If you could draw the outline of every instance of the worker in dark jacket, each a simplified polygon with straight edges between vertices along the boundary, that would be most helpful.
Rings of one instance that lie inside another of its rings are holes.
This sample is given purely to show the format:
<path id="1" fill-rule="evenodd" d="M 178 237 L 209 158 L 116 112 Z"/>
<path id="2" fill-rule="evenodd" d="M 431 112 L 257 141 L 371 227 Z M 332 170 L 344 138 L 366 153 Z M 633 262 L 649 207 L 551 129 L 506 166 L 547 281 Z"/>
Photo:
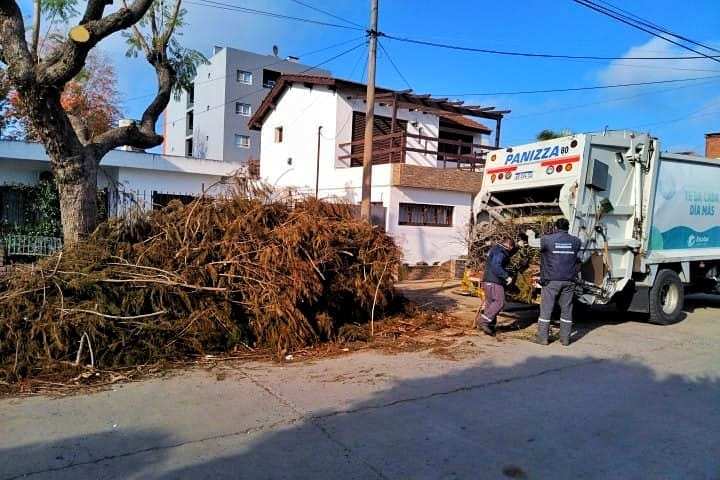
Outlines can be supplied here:
<path id="1" fill-rule="evenodd" d="M 483 312 L 478 314 L 476 321 L 476 326 L 486 334 L 491 336 L 495 336 L 496 320 L 497 315 L 501 312 L 504 307 L 505 301 L 505 287 L 510 285 L 513 279 L 507 269 L 508 264 L 511 257 L 514 252 L 515 244 L 514 240 L 510 238 L 506 238 L 500 243 L 494 246 L 490 251 L 486 262 L 483 282 L 483 286 L 485 297 L 485 303 Z"/>
<path id="2" fill-rule="evenodd" d="M 579 266 L 579 255 L 582 243 L 579 238 L 568 233 L 569 223 L 567 219 L 561 218 L 555 222 L 556 232 L 550 235 L 546 235 L 541 238 L 541 261 L 540 284 L 542 285 L 540 315 L 538 323 L 537 342 L 544 345 L 548 344 L 550 321 L 555 306 L 558 302 L 561 311 L 560 322 L 560 340 L 563 345 L 569 345 L 572 329 L 574 294 L 575 287 Z"/>

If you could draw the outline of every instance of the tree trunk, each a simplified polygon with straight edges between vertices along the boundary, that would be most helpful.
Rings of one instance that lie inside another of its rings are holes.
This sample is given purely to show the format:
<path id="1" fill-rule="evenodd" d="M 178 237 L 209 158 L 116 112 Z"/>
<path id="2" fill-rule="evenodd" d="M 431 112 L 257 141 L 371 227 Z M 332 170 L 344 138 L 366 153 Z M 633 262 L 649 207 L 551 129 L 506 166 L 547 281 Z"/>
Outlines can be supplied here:
<path id="1" fill-rule="evenodd" d="M 70 245 L 83 239 L 93 232 L 97 224 L 97 162 L 94 156 L 84 153 L 79 161 L 82 166 L 80 174 L 69 174 L 61 169 L 56 171 L 56 181 L 58 189 L 64 242 L 65 245 Z M 75 162 L 64 159 L 61 163 L 71 164 Z"/>

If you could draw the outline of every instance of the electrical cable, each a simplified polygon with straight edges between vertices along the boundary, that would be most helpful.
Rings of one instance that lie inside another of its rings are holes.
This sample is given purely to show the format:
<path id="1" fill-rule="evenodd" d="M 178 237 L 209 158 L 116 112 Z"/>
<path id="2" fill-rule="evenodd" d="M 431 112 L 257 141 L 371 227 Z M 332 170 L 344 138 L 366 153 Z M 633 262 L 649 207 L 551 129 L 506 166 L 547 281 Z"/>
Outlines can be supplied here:
<path id="1" fill-rule="evenodd" d="M 515 95 L 549 93 L 557 93 L 605 89 L 663 84 L 703 80 L 720 78 L 720 74 L 715 76 L 695 77 L 691 78 L 660 80 L 656 81 L 627 83 L 606 85 L 599 85 L 580 87 L 550 89 L 538 90 L 514 91 L 485 92 L 481 93 L 466 93 L 444 94 L 437 95 L 452 97 L 477 96 Z"/>
<path id="2" fill-rule="evenodd" d="M 332 13 L 309 4 L 304 2 L 300 0 L 290 0 L 290 1 L 320 13 L 322 13 L 336 19 L 340 20 L 357 27 L 364 29 L 367 28 L 362 25 L 353 21 L 338 15 Z"/>
<path id="3" fill-rule="evenodd" d="M 362 36 L 360 37 L 356 37 L 318 49 L 304 53 L 302 53 L 298 56 L 301 58 L 325 51 L 357 41 L 366 37 Z M 271 63 L 259 66 L 254 69 L 253 72 L 258 72 L 262 69 L 286 62 L 287 60 L 281 59 Z M 223 79 L 228 78 L 227 74 L 222 76 L 197 82 L 192 82 L 196 86 L 201 85 Z M 156 95 L 156 92 L 133 97 L 123 100 L 123 103 L 130 102 L 136 100 L 150 97 Z"/>
<path id="4" fill-rule="evenodd" d="M 519 57 L 542 58 L 584 60 L 687 60 L 707 58 L 711 58 L 720 62 L 717 58 L 703 54 L 702 56 L 657 56 L 653 57 L 647 56 L 626 56 L 622 57 L 614 56 L 576 55 L 554 54 L 512 51 L 471 47 L 455 45 L 445 43 L 428 41 L 409 37 L 401 37 L 388 34 L 381 34 L 379 35 L 392 40 L 408 43 L 460 51 Z"/>
<path id="5" fill-rule="evenodd" d="M 680 34 L 675 33 L 664 27 L 663 27 L 633 13 L 616 6 L 606 1 L 598 0 L 598 2 L 605 5 L 614 11 L 622 13 L 625 18 L 634 20 L 643 25 L 683 40 L 687 42 L 712 51 L 720 53 L 720 49 L 715 48 L 693 40 Z"/>
<path id="6" fill-rule="evenodd" d="M 649 29 L 635 23 L 607 9 L 588 0 L 572 0 L 573 2 L 602 14 L 612 18 L 620 22 L 659 38 L 692 52 L 699 54 L 703 57 L 714 61 L 720 63 L 720 59 L 715 56 L 708 55 L 698 50 L 694 49 L 660 34 L 656 33 Z"/>
<path id="7" fill-rule="evenodd" d="M 317 68 L 333 61 L 365 45 L 365 41 L 360 44 L 343 51 L 319 63 L 297 73 L 298 75 L 306 73 Z M 206 112 L 220 108 L 244 98 L 251 96 L 263 91 L 268 90 L 264 87 L 261 88 L 232 99 L 221 104 L 209 107 L 205 110 L 194 111 L 194 116 L 202 114 Z M 185 115 L 168 121 L 170 123 L 184 119 Z"/>
<path id="8" fill-rule="evenodd" d="M 390 55 L 390 54 L 385 48 L 379 40 L 378 44 L 383 52 L 384 52 L 387 58 L 395 71 L 398 75 L 403 81 L 410 90 L 412 90 L 412 87 L 406 77 L 402 73 L 397 66 Z"/>
<path id="9" fill-rule="evenodd" d="M 363 31 L 366 29 L 364 28 L 333 23 L 312 19 L 281 14 L 280 13 L 238 6 L 213 0 L 186 0 L 185 3 L 198 6 L 209 7 L 242 13 L 252 14 L 281 19 L 297 21 L 312 24 L 331 27 Z"/>

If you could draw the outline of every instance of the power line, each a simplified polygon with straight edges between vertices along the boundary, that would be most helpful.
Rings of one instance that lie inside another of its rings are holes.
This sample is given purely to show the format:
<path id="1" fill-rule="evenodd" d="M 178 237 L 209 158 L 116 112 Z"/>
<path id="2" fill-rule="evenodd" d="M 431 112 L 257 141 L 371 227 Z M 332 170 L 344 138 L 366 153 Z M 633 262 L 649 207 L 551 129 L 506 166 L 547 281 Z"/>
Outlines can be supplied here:
<path id="1" fill-rule="evenodd" d="M 599 105 L 605 105 L 611 103 L 624 101 L 647 96 L 651 96 L 687 88 L 691 88 L 706 84 L 714 83 L 716 81 L 708 81 L 689 85 L 685 85 L 649 92 L 628 96 L 612 98 L 598 101 L 581 104 L 578 104 L 566 107 L 548 110 L 544 110 L 525 114 L 513 115 L 512 119 L 519 119 L 540 116 L 578 109 Z"/>
<path id="2" fill-rule="evenodd" d="M 295 3 L 310 9 L 329 16 L 360 28 L 364 29 L 366 28 L 362 25 L 346 18 L 340 16 L 314 6 L 304 2 L 300 0 L 289 0 Z"/>
<path id="3" fill-rule="evenodd" d="M 297 73 L 298 74 L 303 74 L 308 72 L 333 61 L 365 45 L 365 41 L 361 43 L 341 52 L 319 63 Z M 198 110 L 194 111 L 194 115 L 196 116 L 209 111 L 224 107 L 227 105 L 260 92 L 267 90 L 267 89 L 263 87 L 232 99 L 221 104 L 210 107 L 205 110 Z M 169 122 L 173 122 L 183 120 L 186 116 L 184 115 L 175 119 L 169 120 Z"/>
<path id="4" fill-rule="evenodd" d="M 585 60 L 689 60 L 707 58 L 718 59 L 720 56 L 710 56 L 697 52 L 701 55 L 695 56 L 646 56 L 630 57 L 590 55 L 575 55 L 532 52 L 511 51 L 463 46 L 393 35 L 388 33 L 379 32 L 378 35 L 397 41 L 435 47 L 469 52 L 522 57 Z M 215 0 L 185 0 L 190 4 L 215 8 L 242 13 L 253 14 L 331 27 L 350 29 L 361 31 L 367 31 L 364 27 L 339 24 L 281 14 L 274 12 L 248 8 L 220 2 Z"/>
<path id="5" fill-rule="evenodd" d="M 364 36 L 357 37 L 337 43 L 325 47 L 300 54 L 299 57 L 301 58 L 325 51 L 357 41 L 364 38 Z M 131 97 L 122 101 L 122 103 L 125 103 L 157 95 L 157 92 L 152 92 L 147 94 Z M 261 69 L 287 62 L 287 60 L 280 59 L 271 63 L 256 67 L 253 71 L 256 72 L 261 70 Z M 228 75 L 225 75 L 198 82 L 196 81 L 192 83 L 196 86 L 212 82 L 224 79 L 228 77 Z"/>
<path id="6" fill-rule="evenodd" d="M 389 53 L 385 48 L 379 40 L 378 44 L 385 55 L 389 61 L 393 68 L 400 78 L 401 78 L 408 88 L 412 90 L 412 87 L 406 77 L 404 76 L 395 63 Z"/>
<path id="7" fill-rule="evenodd" d="M 712 51 L 720 53 L 720 50 L 696 41 L 682 35 L 675 33 L 664 27 L 663 27 L 633 13 L 616 6 L 607 1 L 597 0 L 602 4 L 617 12 L 621 12 L 626 17 L 634 20 L 641 24 L 683 40 L 687 42 Z"/>
<path id="8" fill-rule="evenodd" d="M 269 11 L 248 8 L 216 1 L 212 0 L 186 0 L 186 3 L 199 6 L 210 7 L 225 10 L 258 15 L 281 19 L 290 20 L 330 27 L 363 31 L 366 29 L 347 25 L 339 24 L 301 17 L 292 16 Z"/>
<path id="9" fill-rule="evenodd" d="M 550 54 L 548 53 L 528 52 L 512 51 L 480 48 L 456 45 L 438 42 L 429 41 L 407 37 L 401 37 L 388 34 L 381 35 L 392 40 L 421 45 L 467 52 L 491 54 L 518 57 L 544 58 L 582 60 L 686 60 L 708 58 L 716 58 L 707 55 L 697 56 L 681 56 L 631 57 L 580 55 Z"/>
<path id="10" fill-rule="evenodd" d="M 594 90 L 617 88 L 637 86 L 641 86 L 685 82 L 720 78 L 720 75 L 713 76 L 697 77 L 691 78 L 663 80 L 646 82 L 640 82 L 605 85 L 598 85 L 581 87 L 567 88 L 561 88 L 538 90 L 513 91 L 495 92 L 471 93 L 445 94 L 438 95 L 452 97 L 475 96 L 513 95 L 568 92 Z"/>
<path id="11" fill-rule="evenodd" d="M 602 6 L 595 4 L 588 0 L 572 0 L 573 2 L 619 21 L 625 24 L 671 43 L 689 51 L 699 54 L 703 57 L 720 63 L 720 59 L 715 56 L 707 55 L 700 51 L 687 46 L 663 35 L 659 34 L 632 21 Z"/>

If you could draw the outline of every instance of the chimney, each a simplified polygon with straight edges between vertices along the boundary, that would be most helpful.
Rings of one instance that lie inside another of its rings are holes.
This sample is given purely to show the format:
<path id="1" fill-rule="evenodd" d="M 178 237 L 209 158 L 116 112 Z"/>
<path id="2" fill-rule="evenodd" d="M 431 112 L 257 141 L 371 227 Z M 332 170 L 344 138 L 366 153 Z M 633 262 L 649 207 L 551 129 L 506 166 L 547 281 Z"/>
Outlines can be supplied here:
<path id="1" fill-rule="evenodd" d="M 705 157 L 710 158 L 720 158 L 720 132 L 716 132 L 714 133 L 709 133 L 705 134 Z"/>

